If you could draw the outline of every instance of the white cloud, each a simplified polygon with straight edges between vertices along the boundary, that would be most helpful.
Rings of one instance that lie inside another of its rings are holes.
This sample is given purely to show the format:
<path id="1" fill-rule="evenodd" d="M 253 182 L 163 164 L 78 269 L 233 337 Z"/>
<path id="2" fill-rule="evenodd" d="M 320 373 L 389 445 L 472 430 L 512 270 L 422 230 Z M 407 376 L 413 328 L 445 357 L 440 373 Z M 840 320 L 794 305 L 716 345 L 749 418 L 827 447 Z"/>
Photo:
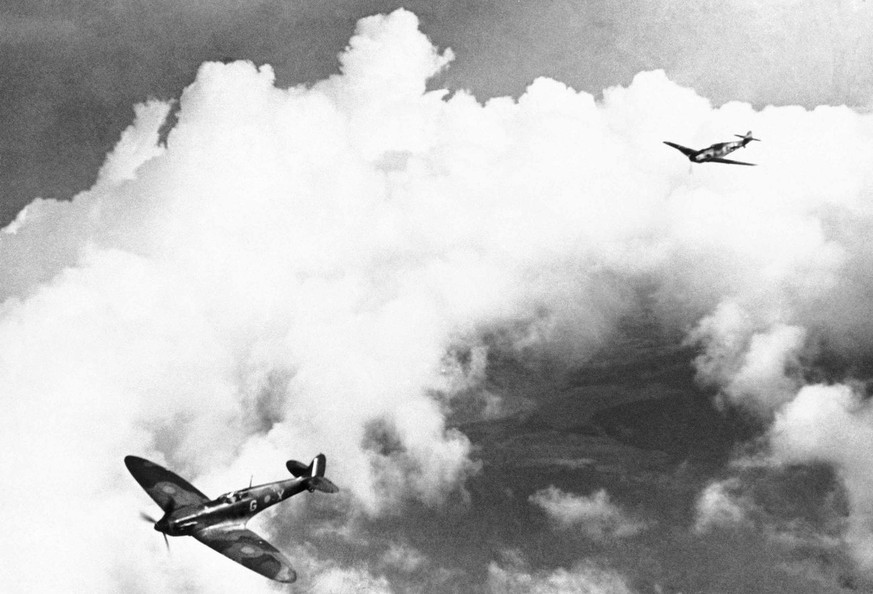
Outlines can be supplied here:
<path id="1" fill-rule="evenodd" d="M 754 318 L 733 302 L 722 302 L 713 314 L 703 319 L 689 335 L 689 342 L 705 344 L 705 352 L 695 359 L 699 380 L 721 387 L 722 393 L 731 403 L 742 405 L 756 412 L 766 414 L 793 398 L 802 382 L 799 377 L 800 365 L 799 359 L 807 333 L 802 327 L 787 325 L 775 320 L 763 329 L 757 327 Z"/>
<path id="2" fill-rule="evenodd" d="M 602 489 L 590 496 L 582 496 L 564 492 L 553 486 L 530 495 L 529 501 L 543 509 L 551 520 L 564 529 L 576 528 L 594 539 L 627 537 L 638 533 L 646 527 L 645 523 L 631 518 L 618 506 L 612 503 L 606 491 Z"/>
<path id="3" fill-rule="evenodd" d="M 135 107 L 136 118 L 134 124 L 124 131 L 114 149 L 107 157 L 98 174 L 97 185 L 117 186 L 126 181 L 136 179 L 137 169 L 150 160 L 160 156 L 166 149 L 159 144 L 159 131 L 170 113 L 171 103 L 153 100 Z"/>

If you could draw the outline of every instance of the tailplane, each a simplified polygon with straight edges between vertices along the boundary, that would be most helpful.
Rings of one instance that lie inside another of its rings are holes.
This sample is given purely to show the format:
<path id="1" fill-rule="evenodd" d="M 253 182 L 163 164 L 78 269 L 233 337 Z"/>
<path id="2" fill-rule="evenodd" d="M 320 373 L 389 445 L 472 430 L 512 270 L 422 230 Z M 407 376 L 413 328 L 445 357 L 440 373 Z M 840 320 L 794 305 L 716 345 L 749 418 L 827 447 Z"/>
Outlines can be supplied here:
<path id="1" fill-rule="evenodd" d="M 744 140 L 748 142 L 751 141 L 760 141 L 760 139 L 754 138 L 752 135 L 752 131 L 750 130 L 744 135 L 739 135 L 735 134 L 735 136 Z"/>
<path id="2" fill-rule="evenodd" d="M 322 476 L 321 477 L 315 476 L 307 480 L 307 487 L 310 492 L 317 490 L 329 494 L 337 493 L 339 490 L 337 486 L 328 479 Z"/>
<path id="3" fill-rule="evenodd" d="M 286 462 L 286 467 L 293 476 L 307 478 L 306 484 L 310 492 L 317 490 L 328 493 L 336 493 L 339 489 L 328 479 L 324 477 L 326 466 L 326 457 L 322 454 L 318 454 L 311 462 L 308 466 L 301 462 L 294 460 L 290 460 Z"/>

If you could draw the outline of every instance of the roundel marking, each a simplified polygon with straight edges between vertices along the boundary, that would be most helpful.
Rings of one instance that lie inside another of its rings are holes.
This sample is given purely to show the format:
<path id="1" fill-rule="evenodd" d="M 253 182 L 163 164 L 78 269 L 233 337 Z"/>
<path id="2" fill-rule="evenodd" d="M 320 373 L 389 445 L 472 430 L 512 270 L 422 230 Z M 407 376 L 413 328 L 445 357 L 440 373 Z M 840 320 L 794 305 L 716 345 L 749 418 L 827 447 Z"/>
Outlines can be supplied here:
<path id="1" fill-rule="evenodd" d="M 175 486 L 171 484 L 167 483 L 166 483 L 161 486 L 161 491 L 167 494 L 173 494 L 177 492 L 177 490 Z"/>
<path id="2" fill-rule="evenodd" d="M 271 499 L 271 495 L 269 494 L 267 494 L 264 499 L 265 503 L 269 503 Z"/>
<path id="3" fill-rule="evenodd" d="M 248 556 L 252 556 L 260 552 L 256 548 L 250 545 L 243 545 L 240 549 L 241 553 Z"/>

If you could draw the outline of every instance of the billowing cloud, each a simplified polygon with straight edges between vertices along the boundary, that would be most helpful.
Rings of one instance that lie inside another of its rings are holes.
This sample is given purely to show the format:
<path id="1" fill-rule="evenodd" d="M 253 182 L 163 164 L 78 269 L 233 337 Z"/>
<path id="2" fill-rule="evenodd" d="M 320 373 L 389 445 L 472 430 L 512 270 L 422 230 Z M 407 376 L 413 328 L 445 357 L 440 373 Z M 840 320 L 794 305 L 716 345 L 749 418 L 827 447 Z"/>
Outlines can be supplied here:
<path id="1" fill-rule="evenodd" d="M 805 333 L 803 328 L 775 321 L 763 329 L 756 330 L 755 320 L 733 302 L 722 302 L 713 314 L 703 319 L 689 336 L 689 342 L 705 344 L 705 352 L 695 359 L 699 380 L 720 387 L 725 398 L 731 402 L 765 414 L 793 398 L 802 381 L 799 376 L 801 368 L 799 358 L 804 345 Z"/>
<path id="2" fill-rule="evenodd" d="M 602 101 L 550 78 L 535 79 L 519 99 L 497 98 L 481 104 L 466 92 L 426 91 L 426 81 L 447 67 L 453 54 L 433 48 L 411 12 L 362 19 L 341 60 L 341 73 L 308 87 L 278 88 L 269 65 L 205 63 L 179 100 L 178 121 L 162 146 L 157 142 L 170 104 L 146 102 L 107 160 L 94 186 L 71 202 L 37 201 L 0 238 L 0 390 L 4 406 L 0 437 L 3 476 L 15 476 L 17 488 L 0 493 L 0 504 L 8 511 L 2 584 L 31 584 L 35 574 L 46 588 L 117 590 L 118 580 L 133 580 L 145 591 L 212 589 L 213 574 L 171 563 L 156 574 L 162 547 L 134 516 L 146 498 L 122 468 L 123 454 L 136 453 L 170 465 L 211 495 L 232 488 L 249 477 L 275 478 L 283 460 L 327 453 L 329 474 L 344 490 L 333 503 L 288 504 L 289 511 L 331 504 L 372 519 L 401 513 L 407 503 L 437 506 L 459 491 L 477 467 L 468 438 L 445 421 L 458 399 L 482 390 L 492 415 L 501 396 L 485 379 L 491 345 L 576 365 L 609 341 L 617 323 L 647 299 L 664 326 L 684 331 L 703 352 L 697 363 L 701 379 L 718 387 L 726 400 L 778 419 L 773 441 L 784 460 L 825 459 L 842 469 L 857 518 L 847 537 L 861 548 L 869 533 L 865 520 L 869 460 L 853 450 L 870 427 L 863 403 L 837 405 L 816 394 L 835 388 L 800 388 L 823 352 L 851 367 L 873 344 L 869 299 L 873 213 L 873 117 L 844 108 L 754 108 L 744 103 L 712 104 L 657 71 L 638 74 L 629 86 L 606 89 Z M 744 151 L 758 168 L 690 164 L 661 140 L 700 146 L 750 128 L 765 141 Z M 549 489 L 534 500 L 560 518 L 613 518 L 599 531 L 620 530 L 605 492 L 586 499 Z M 520 583 L 551 589 L 587 583 L 589 572 L 507 574 L 497 567 L 491 581 L 518 589 Z M 378 589 L 391 586 L 365 568 L 325 562 L 324 587 L 358 578 Z M 263 531 L 280 539 L 305 519 L 291 511 Z M 832 421 L 793 439 L 807 409 Z M 202 563 L 222 576 L 238 569 L 207 549 Z M 81 537 L 74 548 L 56 536 L 59 525 Z M 855 429 L 838 437 L 841 418 Z M 38 507 L 19 495 L 40 493 Z"/>
<path id="3" fill-rule="evenodd" d="M 537 492 L 530 496 L 529 501 L 542 508 L 550 519 L 560 527 L 566 529 L 575 528 L 594 539 L 609 538 L 619 538 L 636 534 L 645 528 L 645 523 L 634 519 L 628 515 L 618 506 L 611 502 L 608 494 L 603 488 L 590 496 L 583 496 L 567 493 L 552 486 Z"/>

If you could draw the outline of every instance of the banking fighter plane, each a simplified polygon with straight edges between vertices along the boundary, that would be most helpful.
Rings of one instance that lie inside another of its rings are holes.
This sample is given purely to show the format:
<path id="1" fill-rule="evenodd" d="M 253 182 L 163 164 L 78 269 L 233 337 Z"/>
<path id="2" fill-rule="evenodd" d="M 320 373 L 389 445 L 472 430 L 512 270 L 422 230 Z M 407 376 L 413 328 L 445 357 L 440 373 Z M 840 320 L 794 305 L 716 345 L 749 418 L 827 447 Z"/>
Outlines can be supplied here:
<path id="1" fill-rule="evenodd" d="M 324 476 L 326 457 L 319 453 L 308 466 L 290 459 L 285 465 L 294 478 L 232 491 L 211 500 L 192 485 L 174 473 L 150 461 L 134 456 L 126 456 L 123 462 L 138 483 L 163 511 L 164 515 L 157 521 L 142 513 L 142 518 L 154 524 L 154 529 L 162 533 L 166 542 L 168 536 L 192 536 L 200 542 L 242 565 L 272 580 L 289 583 L 296 580 L 296 573 L 282 553 L 258 535 L 245 527 L 250 518 L 267 508 L 306 490 L 336 493 L 339 489 Z"/>
<path id="2" fill-rule="evenodd" d="M 743 135 L 735 135 L 741 140 L 717 143 L 703 149 L 697 150 L 682 146 L 668 141 L 664 141 L 665 144 L 680 151 L 693 163 L 704 163 L 709 162 L 753 166 L 756 164 L 740 161 L 726 159 L 723 157 L 734 151 L 745 146 L 752 141 L 759 141 L 760 139 L 752 138 L 752 132 L 750 131 Z"/>

